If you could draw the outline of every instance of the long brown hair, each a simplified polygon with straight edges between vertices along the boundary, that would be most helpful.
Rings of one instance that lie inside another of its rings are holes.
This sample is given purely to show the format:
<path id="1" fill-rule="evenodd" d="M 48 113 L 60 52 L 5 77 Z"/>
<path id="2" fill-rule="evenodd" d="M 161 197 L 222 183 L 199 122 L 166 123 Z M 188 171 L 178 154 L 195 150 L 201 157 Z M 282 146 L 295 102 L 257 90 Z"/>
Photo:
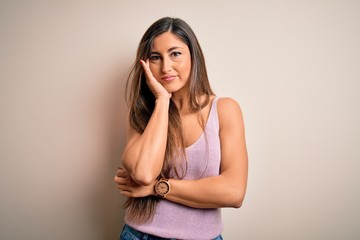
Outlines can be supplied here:
<path id="1" fill-rule="evenodd" d="M 188 46 L 191 56 L 191 70 L 189 78 L 189 108 L 194 112 L 198 112 L 210 102 L 210 96 L 214 94 L 210 86 L 206 69 L 204 56 L 198 41 L 194 33 L 188 24 L 184 21 L 178 18 L 165 17 L 158 20 L 149 27 L 143 36 L 139 44 L 135 62 L 130 72 L 126 85 L 126 100 L 130 108 L 129 117 L 130 126 L 142 135 L 153 112 L 155 104 L 155 98 L 146 83 L 146 76 L 139 61 L 142 60 L 149 59 L 154 38 L 165 32 L 171 32 L 181 39 Z M 160 175 L 165 178 L 169 178 L 170 171 L 172 167 L 180 179 L 175 161 L 185 155 L 185 147 L 182 132 L 182 126 L 179 112 L 173 101 L 170 100 L 168 130 L 164 164 Z M 128 218 L 135 222 L 144 222 L 152 218 L 158 197 L 149 196 L 141 198 L 128 198 L 124 206 L 127 210 Z M 199 98 L 199 96 L 205 96 L 205 98 Z"/>

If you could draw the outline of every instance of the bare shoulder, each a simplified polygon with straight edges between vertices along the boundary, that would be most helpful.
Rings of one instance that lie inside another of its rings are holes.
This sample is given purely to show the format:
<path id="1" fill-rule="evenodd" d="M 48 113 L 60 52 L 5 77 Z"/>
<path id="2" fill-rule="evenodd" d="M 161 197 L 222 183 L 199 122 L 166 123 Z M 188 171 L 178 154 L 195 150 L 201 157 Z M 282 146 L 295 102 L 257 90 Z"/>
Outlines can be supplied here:
<path id="1" fill-rule="evenodd" d="M 240 110 L 240 106 L 238 102 L 232 98 L 228 97 L 224 98 L 219 98 L 218 103 L 218 109 L 223 110 L 221 109 L 229 110 L 233 109 L 233 110 L 237 109 Z"/>
<path id="2" fill-rule="evenodd" d="M 243 120 L 242 111 L 240 106 L 238 102 L 232 98 L 221 98 L 218 100 L 217 109 L 219 118 L 220 126 L 224 124 L 236 124 L 236 123 L 241 125 L 243 124 Z"/>
<path id="3" fill-rule="evenodd" d="M 241 108 L 238 102 L 232 98 L 220 98 L 218 101 L 217 108 L 219 116 L 220 117 L 228 117 L 232 116 L 236 114 L 241 114 L 242 112 Z"/>

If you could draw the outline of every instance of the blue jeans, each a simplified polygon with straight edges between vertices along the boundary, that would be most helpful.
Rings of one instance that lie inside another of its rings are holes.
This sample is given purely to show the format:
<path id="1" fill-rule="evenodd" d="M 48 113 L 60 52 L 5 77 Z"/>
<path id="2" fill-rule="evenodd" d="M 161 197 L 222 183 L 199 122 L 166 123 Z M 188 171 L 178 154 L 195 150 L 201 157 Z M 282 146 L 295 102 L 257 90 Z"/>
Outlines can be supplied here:
<path id="1" fill-rule="evenodd" d="M 177 240 L 173 238 L 163 238 L 152 235 L 146 234 L 136 230 L 125 224 L 125 225 L 120 236 L 119 240 Z M 212 240 L 223 240 L 222 236 L 220 235 L 214 239 Z"/>

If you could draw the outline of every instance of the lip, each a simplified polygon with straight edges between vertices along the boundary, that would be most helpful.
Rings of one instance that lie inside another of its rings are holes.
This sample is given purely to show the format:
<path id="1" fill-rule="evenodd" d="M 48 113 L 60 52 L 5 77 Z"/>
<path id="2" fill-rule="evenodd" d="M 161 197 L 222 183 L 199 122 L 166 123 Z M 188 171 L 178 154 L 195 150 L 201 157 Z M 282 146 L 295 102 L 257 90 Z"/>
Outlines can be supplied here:
<path id="1" fill-rule="evenodd" d="M 171 81 L 175 79 L 177 77 L 174 75 L 164 75 L 166 76 L 162 76 L 161 79 L 165 81 Z"/>

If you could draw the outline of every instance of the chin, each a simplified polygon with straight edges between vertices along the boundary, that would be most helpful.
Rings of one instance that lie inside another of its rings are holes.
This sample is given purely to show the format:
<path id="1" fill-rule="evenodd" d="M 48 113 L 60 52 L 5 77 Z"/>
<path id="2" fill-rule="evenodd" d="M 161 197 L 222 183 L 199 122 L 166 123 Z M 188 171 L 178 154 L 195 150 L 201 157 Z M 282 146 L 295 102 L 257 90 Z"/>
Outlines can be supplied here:
<path id="1" fill-rule="evenodd" d="M 173 93 L 177 91 L 177 89 L 169 88 L 165 88 L 169 93 Z"/>

